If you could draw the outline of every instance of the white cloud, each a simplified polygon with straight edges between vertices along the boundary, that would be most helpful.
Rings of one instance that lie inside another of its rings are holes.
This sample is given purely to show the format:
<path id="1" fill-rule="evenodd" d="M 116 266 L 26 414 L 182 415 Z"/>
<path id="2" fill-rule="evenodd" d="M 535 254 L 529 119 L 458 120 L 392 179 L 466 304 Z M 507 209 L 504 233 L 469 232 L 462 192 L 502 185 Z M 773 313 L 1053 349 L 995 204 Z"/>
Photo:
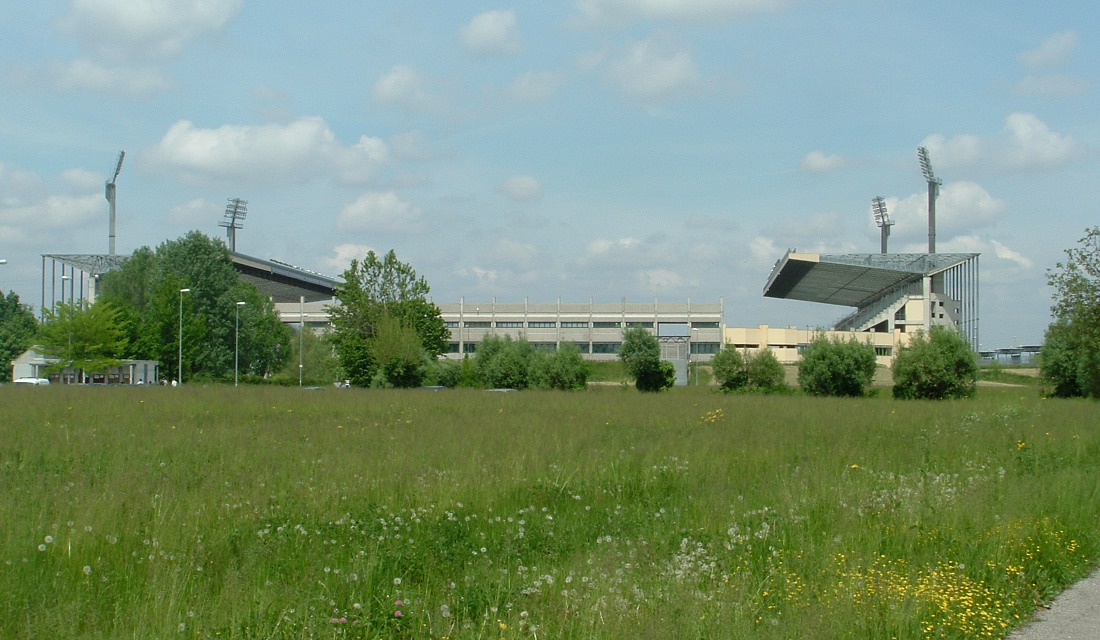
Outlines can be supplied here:
<path id="1" fill-rule="evenodd" d="M 1064 64 L 1076 48 L 1079 36 L 1072 29 L 1049 36 L 1038 48 L 1023 52 L 1018 57 L 1021 63 L 1031 69 L 1056 66 Z"/>
<path id="2" fill-rule="evenodd" d="M 180 172 L 190 178 L 272 181 L 303 181 L 319 177 L 333 177 L 349 183 L 367 182 L 387 159 L 388 153 L 384 141 L 363 135 L 355 145 L 342 146 L 322 118 L 316 117 L 303 117 L 289 124 L 247 125 L 224 125 L 216 129 L 201 129 L 185 119 L 174 124 L 149 154 L 153 165 L 165 171 Z"/>
<path id="3" fill-rule="evenodd" d="M 658 39 L 648 38 L 633 44 L 626 53 L 609 64 L 608 73 L 619 90 L 628 95 L 647 99 L 672 97 L 696 91 L 701 84 L 702 77 L 690 53 Z"/>
<path id="4" fill-rule="evenodd" d="M 1033 97 L 1055 97 L 1060 98 L 1081 96 L 1091 87 L 1091 83 L 1087 80 L 1063 74 L 1053 74 L 1055 75 L 1039 76 L 1029 75 L 1022 79 L 1016 86 L 1016 93 L 1022 96 Z"/>
<path id="5" fill-rule="evenodd" d="M 150 95 L 172 87 L 172 82 L 164 76 L 160 69 L 150 66 L 106 66 L 94 60 L 86 58 L 78 58 L 67 63 L 54 65 L 46 70 L 54 89 L 64 92 L 75 92 L 86 91 L 114 95 L 123 95 L 139 97 Z"/>
<path id="6" fill-rule="evenodd" d="M 102 175 L 82 169 L 70 169 L 63 172 L 55 182 L 44 180 L 32 172 L 0 162 L 0 246 L 42 246 L 56 241 L 59 233 L 82 235 L 97 221 L 104 221 L 103 235 L 106 236 L 106 202 L 103 196 Z"/>
<path id="7" fill-rule="evenodd" d="M 801 170 L 813 173 L 826 173 L 838 170 L 844 168 L 847 164 L 846 159 L 838 155 L 830 154 L 815 150 L 807 154 L 801 162 L 800 167 Z"/>
<path id="8" fill-rule="evenodd" d="M 439 91 L 435 90 L 432 81 L 414 68 L 406 65 L 397 65 L 378 79 L 372 88 L 372 98 L 381 105 L 419 112 L 435 113 L 445 111 L 447 102 Z"/>
<path id="9" fill-rule="evenodd" d="M 648 20 L 682 22 L 700 22 L 733 20 L 759 14 L 780 11 L 792 5 L 792 0 L 577 0 L 574 6 L 579 15 L 573 19 L 573 23 L 579 26 L 622 26 L 638 20 Z"/>
<path id="10" fill-rule="evenodd" d="M 688 284 L 684 277 L 677 273 L 668 269 L 658 268 L 642 270 L 638 274 L 640 284 L 644 287 L 656 291 L 675 291 L 681 289 Z"/>
<path id="11" fill-rule="evenodd" d="M 168 213 L 168 219 L 174 224 L 178 226 L 192 228 L 209 226 L 210 222 L 221 219 L 224 209 L 224 205 L 210 202 L 199 197 L 183 204 L 172 207 Z"/>
<path id="12" fill-rule="evenodd" d="M 517 53 L 521 47 L 519 31 L 515 11 L 510 9 L 487 11 L 476 16 L 461 29 L 461 40 L 465 50 L 478 55 L 505 55 Z"/>
<path id="13" fill-rule="evenodd" d="M 324 264 L 335 272 L 341 273 L 347 269 L 353 259 L 360 260 L 368 254 L 373 248 L 367 245 L 349 243 L 345 243 L 334 247 L 332 256 L 325 258 Z"/>
<path id="14" fill-rule="evenodd" d="M 1024 268 L 1030 269 L 1033 265 L 1033 261 L 1020 253 L 995 240 L 991 240 L 994 250 L 994 255 L 998 258 L 1014 262 Z"/>
<path id="15" fill-rule="evenodd" d="M 549 71 L 528 71 L 517 77 L 506 91 L 506 95 L 516 102 L 531 103 L 545 101 L 554 95 L 564 83 L 565 77 L 561 72 Z"/>
<path id="16" fill-rule="evenodd" d="M 1048 126 L 1033 114 L 1023 113 L 1012 113 L 1006 120 L 1005 127 L 1009 134 L 1009 153 L 1007 160 L 1016 166 L 1033 167 L 1046 167 L 1059 165 L 1079 154 L 1080 148 L 1071 137 L 1059 135 L 1050 130 Z"/>
<path id="17" fill-rule="evenodd" d="M 423 230 L 423 216 L 420 209 L 402 200 L 394 192 L 369 192 L 364 194 L 354 202 L 344 207 L 337 219 L 337 230 L 348 232 L 419 233 Z"/>
<path id="18" fill-rule="evenodd" d="M 536 178 L 529 176 L 514 176 L 502 183 L 498 189 L 514 201 L 519 202 L 529 202 L 541 199 L 543 195 L 541 184 Z"/>
<path id="19" fill-rule="evenodd" d="M 1008 208 L 1006 202 L 993 196 L 984 188 L 973 182 L 960 181 L 944 183 L 936 203 L 936 220 L 937 248 L 955 236 L 971 233 L 974 229 L 987 226 L 1001 218 Z M 895 222 L 891 235 L 901 241 L 916 241 L 927 238 L 928 226 L 927 192 L 920 192 L 904 198 L 885 198 L 891 219 Z M 874 224 L 869 215 L 870 224 Z"/>
<path id="20" fill-rule="evenodd" d="M 73 36 L 88 50 L 93 52 L 99 57 L 116 62 L 142 60 L 149 57 L 163 58 L 177 55 L 190 43 L 199 38 L 221 31 L 239 11 L 243 0 L 72 0 L 68 12 L 58 20 L 59 29 Z"/>
<path id="21" fill-rule="evenodd" d="M 934 171 L 939 175 L 939 168 L 1001 169 L 1008 170 L 1049 168 L 1059 166 L 1081 155 L 1084 149 L 1071 137 L 1055 133 L 1041 120 L 1033 114 L 1016 112 L 1006 117 L 1004 128 L 1005 135 L 1000 138 L 983 139 L 971 134 L 962 134 L 948 138 L 940 134 L 931 135 L 920 144 L 929 149 Z"/>

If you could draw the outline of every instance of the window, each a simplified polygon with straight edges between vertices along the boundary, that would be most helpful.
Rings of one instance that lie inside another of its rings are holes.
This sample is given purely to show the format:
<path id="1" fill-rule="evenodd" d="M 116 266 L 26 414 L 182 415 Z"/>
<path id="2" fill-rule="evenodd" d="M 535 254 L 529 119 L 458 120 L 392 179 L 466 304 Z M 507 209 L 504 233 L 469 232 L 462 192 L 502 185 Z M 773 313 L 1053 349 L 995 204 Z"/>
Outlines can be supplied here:
<path id="1" fill-rule="evenodd" d="M 550 321 L 532 321 L 528 323 L 528 328 L 556 328 L 556 322 Z"/>
<path id="2" fill-rule="evenodd" d="M 495 323 L 497 328 L 523 328 L 524 323 L 520 321 L 499 321 Z"/>
<path id="3" fill-rule="evenodd" d="M 875 346 L 875 352 L 876 356 L 891 356 L 892 348 L 888 346 Z"/>
<path id="4" fill-rule="evenodd" d="M 719 352 L 720 343 L 714 342 L 691 342 L 691 354 L 715 354 Z"/>
<path id="5" fill-rule="evenodd" d="M 446 321 L 444 325 L 448 328 L 457 328 L 460 326 L 458 321 Z"/>
<path id="6" fill-rule="evenodd" d="M 459 343 L 455 342 L 450 342 L 448 345 L 448 353 L 456 354 L 460 353 Z"/>
<path id="7" fill-rule="evenodd" d="M 464 349 L 464 353 L 475 353 L 477 348 L 477 343 L 468 342 L 463 345 Z"/>
<path id="8" fill-rule="evenodd" d="M 598 329 L 617 329 L 621 328 L 622 324 L 621 322 L 610 322 L 598 321 L 592 323 L 593 328 Z"/>
<path id="9" fill-rule="evenodd" d="M 691 324 L 692 328 L 699 329 L 716 329 L 720 328 L 720 322 L 692 322 Z"/>
<path id="10" fill-rule="evenodd" d="M 621 342 L 593 342 L 591 354 L 617 354 L 621 346 Z"/>
<path id="11" fill-rule="evenodd" d="M 627 328 L 636 328 L 638 327 L 652 329 L 653 327 L 653 322 L 628 321 L 626 324 Z"/>
<path id="12" fill-rule="evenodd" d="M 556 351 L 557 347 L 556 343 L 552 342 L 531 342 L 530 344 L 532 348 L 536 351 L 545 352 L 552 352 Z"/>
<path id="13" fill-rule="evenodd" d="M 587 321 L 564 321 L 560 323 L 562 328 L 588 328 L 589 325 Z"/>
<path id="14" fill-rule="evenodd" d="M 577 347 L 581 354 L 590 354 L 590 344 L 587 342 L 576 342 L 573 344 Z"/>
<path id="15" fill-rule="evenodd" d="M 491 322 L 485 321 L 469 321 L 465 322 L 465 328 L 491 328 Z"/>

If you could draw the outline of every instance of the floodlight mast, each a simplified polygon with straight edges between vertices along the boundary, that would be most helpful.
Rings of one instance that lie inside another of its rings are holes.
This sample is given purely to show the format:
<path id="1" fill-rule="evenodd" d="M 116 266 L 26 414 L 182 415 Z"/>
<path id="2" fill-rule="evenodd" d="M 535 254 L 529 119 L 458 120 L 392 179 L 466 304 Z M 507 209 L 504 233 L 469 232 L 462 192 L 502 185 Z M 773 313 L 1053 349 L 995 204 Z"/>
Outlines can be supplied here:
<path id="1" fill-rule="evenodd" d="M 880 196 L 874 198 L 872 202 L 872 207 L 875 220 L 881 231 L 881 254 L 887 254 L 887 243 L 890 232 L 890 228 L 895 223 L 889 217 L 884 199 Z"/>
<path id="2" fill-rule="evenodd" d="M 105 186 L 105 196 L 109 204 L 109 255 L 116 255 L 115 245 L 116 233 L 116 183 L 122 167 L 123 161 L 125 156 L 125 152 L 121 150 L 114 174 L 112 178 Z"/>
<path id="3" fill-rule="evenodd" d="M 236 251 L 235 238 L 237 229 L 243 228 L 243 221 L 247 214 L 247 201 L 239 198 L 229 198 L 225 213 L 225 218 L 218 225 L 227 228 L 227 240 L 231 251 Z"/>
<path id="4" fill-rule="evenodd" d="M 928 185 L 928 253 L 935 253 L 936 229 L 936 202 L 942 181 L 934 175 L 927 148 L 920 146 L 917 151 L 922 173 Z"/>

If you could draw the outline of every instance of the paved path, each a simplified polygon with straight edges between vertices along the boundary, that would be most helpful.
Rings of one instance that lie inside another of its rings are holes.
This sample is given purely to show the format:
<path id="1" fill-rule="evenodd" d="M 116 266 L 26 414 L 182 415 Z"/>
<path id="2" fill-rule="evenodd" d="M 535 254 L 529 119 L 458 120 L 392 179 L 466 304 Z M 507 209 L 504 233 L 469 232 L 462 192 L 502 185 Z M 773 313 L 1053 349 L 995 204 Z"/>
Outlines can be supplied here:
<path id="1" fill-rule="evenodd" d="M 1100 570 L 1071 587 L 1057 598 L 1050 607 L 1039 612 L 1034 622 L 1010 635 L 1007 640 L 1100 640 Z"/>

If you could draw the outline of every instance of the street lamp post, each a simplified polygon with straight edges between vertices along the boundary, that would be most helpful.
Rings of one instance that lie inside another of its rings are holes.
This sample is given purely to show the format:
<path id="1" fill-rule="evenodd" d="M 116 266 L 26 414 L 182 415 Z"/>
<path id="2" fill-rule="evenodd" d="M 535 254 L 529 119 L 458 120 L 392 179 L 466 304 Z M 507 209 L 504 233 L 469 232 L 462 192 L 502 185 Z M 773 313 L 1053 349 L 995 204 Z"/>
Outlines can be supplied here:
<path id="1" fill-rule="evenodd" d="M 183 306 L 183 294 L 191 292 L 189 288 L 183 288 L 179 290 L 180 295 L 179 298 L 179 335 L 178 368 L 178 383 L 182 385 L 182 328 Z"/>
<path id="2" fill-rule="evenodd" d="M 235 329 L 235 349 L 234 360 L 235 376 L 234 378 L 235 386 L 239 386 L 239 318 L 240 308 L 247 303 L 243 301 L 238 301 L 236 304 Z"/>
<path id="3" fill-rule="evenodd" d="M 63 376 L 67 385 L 69 382 L 69 376 L 73 375 L 72 339 L 72 323 L 73 317 L 72 302 L 72 298 L 70 293 L 70 304 L 68 310 L 68 351 L 67 353 L 69 361 L 68 374 Z M 61 275 L 62 285 L 62 303 L 64 303 L 64 287 L 66 281 L 72 282 L 72 275 Z"/>

